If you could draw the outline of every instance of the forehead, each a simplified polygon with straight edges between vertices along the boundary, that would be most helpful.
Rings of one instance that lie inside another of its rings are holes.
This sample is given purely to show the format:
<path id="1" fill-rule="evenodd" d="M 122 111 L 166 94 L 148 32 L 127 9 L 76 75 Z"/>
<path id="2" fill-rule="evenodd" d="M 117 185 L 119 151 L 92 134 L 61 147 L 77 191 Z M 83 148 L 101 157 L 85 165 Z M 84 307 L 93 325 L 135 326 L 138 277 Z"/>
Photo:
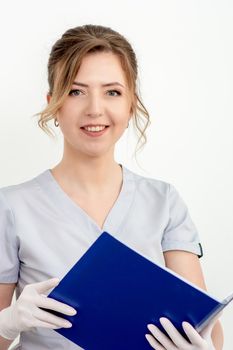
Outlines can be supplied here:
<path id="1" fill-rule="evenodd" d="M 126 85 L 126 79 L 124 71 L 123 71 L 119 57 L 111 52 L 97 52 L 93 53 L 88 53 L 82 60 L 79 70 L 76 76 L 75 81 L 79 80 L 87 84 L 98 82 L 118 81 L 124 85 Z"/>

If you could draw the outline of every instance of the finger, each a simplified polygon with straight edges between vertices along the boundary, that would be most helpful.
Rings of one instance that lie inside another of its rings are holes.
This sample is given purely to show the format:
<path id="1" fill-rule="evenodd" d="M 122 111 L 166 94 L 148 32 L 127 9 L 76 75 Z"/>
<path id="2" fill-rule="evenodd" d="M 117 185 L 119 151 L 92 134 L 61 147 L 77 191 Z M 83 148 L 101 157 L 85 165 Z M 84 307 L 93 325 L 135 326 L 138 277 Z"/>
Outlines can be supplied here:
<path id="1" fill-rule="evenodd" d="M 158 342 L 157 341 L 152 335 L 148 334 L 145 335 L 145 336 L 152 348 L 156 349 L 157 350 L 167 350 Z"/>
<path id="2" fill-rule="evenodd" d="M 58 301 L 52 298 L 41 296 L 39 296 L 37 300 L 37 306 L 52 310 L 68 315 L 73 315 L 77 314 L 77 311 L 72 307 L 64 303 Z"/>
<path id="3" fill-rule="evenodd" d="M 41 294 L 58 285 L 60 281 L 58 278 L 54 278 L 44 281 L 32 284 L 31 284 L 39 294 Z"/>
<path id="4" fill-rule="evenodd" d="M 175 350 L 175 347 L 171 340 L 157 327 L 153 324 L 148 324 L 147 327 L 155 338 L 160 342 L 160 344 L 164 346 L 166 350 L 168 347 L 169 349 L 170 350 Z"/>
<path id="5" fill-rule="evenodd" d="M 186 322 L 182 322 L 182 326 L 187 336 L 191 343 L 191 344 L 196 345 L 201 348 L 202 345 L 203 347 L 203 339 L 200 335 L 190 323 Z"/>
<path id="6" fill-rule="evenodd" d="M 68 328 L 71 328 L 69 327 L 58 326 L 55 324 L 46 322 L 39 320 L 37 320 L 36 325 L 36 327 L 40 327 L 52 329 Z"/>
<path id="7" fill-rule="evenodd" d="M 70 328 L 70 327 L 72 324 L 68 321 L 60 317 L 54 315 L 48 312 L 42 310 L 38 308 L 35 312 L 34 315 L 35 318 L 40 321 L 47 323 L 52 324 L 59 327 Z"/>
<path id="8" fill-rule="evenodd" d="M 188 343 L 186 339 L 181 335 L 175 327 L 170 320 L 164 317 L 160 317 L 160 322 L 165 330 L 166 331 L 173 342 L 178 348 L 183 348 L 187 347 Z"/>

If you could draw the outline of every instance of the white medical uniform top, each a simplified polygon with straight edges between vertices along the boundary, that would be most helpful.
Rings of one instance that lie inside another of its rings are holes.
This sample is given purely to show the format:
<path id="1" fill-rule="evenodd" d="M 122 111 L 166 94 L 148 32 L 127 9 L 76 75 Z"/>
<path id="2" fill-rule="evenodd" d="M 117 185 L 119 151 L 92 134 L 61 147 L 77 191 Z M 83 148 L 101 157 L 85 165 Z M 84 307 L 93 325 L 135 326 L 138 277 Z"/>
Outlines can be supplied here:
<path id="1" fill-rule="evenodd" d="M 123 173 L 123 184 L 118 197 L 108 214 L 102 230 L 94 220 L 63 191 L 49 169 L 29 180 L 19 184 L 0 188 L 0 283 L 12 283 L 17 282 L 16 291 L 16 298 L 18 298 L 25 285 L 42 281 L 55 277 L 62 278 L 79 259 L 102 232 L 106 231 L 121 241 L 154 261 L 164 265 L 163 251 L 172 250 L 184 250 L 202 256 L 202 250 L 197 230 L 189 214 L 187 206 L 173 185 L 157 179 L 141 176 L 121 165 Z M 63 350 L 76 350 L 81 348 L 52 329 L 36 328 L 31 331 L 21 332 L 19 349 L 26 350 L 46 350 L 50 349 Z"/>

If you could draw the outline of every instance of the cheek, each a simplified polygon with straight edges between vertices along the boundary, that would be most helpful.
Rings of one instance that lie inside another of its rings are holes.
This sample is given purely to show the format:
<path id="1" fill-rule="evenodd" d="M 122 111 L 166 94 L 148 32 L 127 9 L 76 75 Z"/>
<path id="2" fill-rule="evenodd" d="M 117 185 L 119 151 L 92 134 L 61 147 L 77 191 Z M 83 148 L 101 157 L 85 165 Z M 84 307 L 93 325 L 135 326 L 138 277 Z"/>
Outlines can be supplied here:
<path id="1" fill-rule="evenodd" d="M 125 129 L 128 123 L 128 115 L 124 112 L 126 111 L 122 111 L 122 114 L 119 110 L 117 114 L 116 112 L 109 120 L 113 127 L 113 131 L 116 130 L 114 131 L 120 132 Z"/>
<path id="2" fill-rule="evenodd" d="M 59 116 L 60 120 L 70 119 L 75 115 L 77 115 L 77 111 L 81 108 L 80 107 L 77 103 L 66 103 L 68 104 L 64 104 L 59 110 Z"/>
<path id="3" fill-rule="evenodd" d="M 112 119 L 112 123 L 114 124 L 118 124 L 120 128 L 121 127 L 125 127 L 128 123 L 128 120 L 130 116 L 130 107 L 128 104 L 124 103 L 120 104 L 118 104 L 114 110 L 111 110 Z"/>
<path id="4" fill-rule="evenodd" d="M 68 139 L 73 137 L 73 135 L 77 134 L 77 130 L 78 126 L 77 118 L 74 118 L 71 114 L 67 114 L 67 115 L 64 114 L 60 117 L 59 122 L 59 126 L 62 133 L 64 137 L 67 137 Z"/>
<path id="5" fill-rule="evenodd" d="M 60 108 L 58 115 L 60 127 L 63 129 L 68 129 L 68 128 L 71 124 L 72 126 L 76 124 L 78 120 L 78 115 L 79 115 L 77 107 L 76 109 L 72 108 L 72 106 L 67 106 L 65 107 Z"/>

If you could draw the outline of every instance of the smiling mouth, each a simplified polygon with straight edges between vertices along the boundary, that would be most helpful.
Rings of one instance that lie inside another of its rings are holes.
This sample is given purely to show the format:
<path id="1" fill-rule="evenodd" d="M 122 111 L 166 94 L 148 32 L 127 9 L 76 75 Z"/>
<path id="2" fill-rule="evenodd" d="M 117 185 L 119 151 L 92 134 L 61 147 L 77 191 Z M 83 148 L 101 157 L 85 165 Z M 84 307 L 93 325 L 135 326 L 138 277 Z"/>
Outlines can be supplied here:
<path id="1" fill-rule="evenodd" d="M 109 126 L 105 126 L 104 128 L 100 130 L 95 130 L 97 131 L 93 130 L 93 131 L 85 129 L 84 127 L 80 127 L 81 130 L 88 136 L 93 137 L 97 137 L 103 135 L 106 131 Z"/>
<path id="2" fill-rule="evenodd" d="M 82 129 L 86 131 L 93 132 L 97 132 L 102 131 L 107 128 L 109 127 L 109 125 L 105 125 L 103 129 L 96 131 L 98 130 L 88 130 L 88 129 L 84 127 L 79 127 Z"/>

